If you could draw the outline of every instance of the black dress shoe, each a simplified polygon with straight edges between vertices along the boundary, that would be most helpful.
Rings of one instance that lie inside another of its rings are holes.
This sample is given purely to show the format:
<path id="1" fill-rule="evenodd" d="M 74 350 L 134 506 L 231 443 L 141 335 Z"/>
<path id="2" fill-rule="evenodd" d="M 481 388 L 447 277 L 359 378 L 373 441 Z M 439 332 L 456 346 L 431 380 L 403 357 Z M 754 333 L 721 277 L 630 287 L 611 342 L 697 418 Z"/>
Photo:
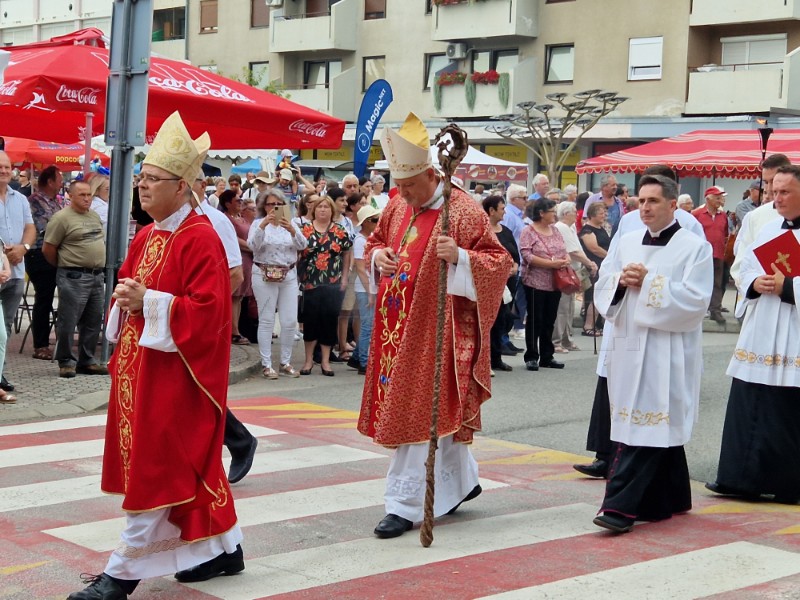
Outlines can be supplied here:
<path id="1" fill-rule="evenodd" d="M 517 347 L 509 340 L 510 341 L 506 342 L 505 347 L 515 352 L 521 352 L 522 350 L 521 348 Z"/>
<path id="2" fill-rule="evenodd" d="M 377 537 L 383 539 L 387 539 L 401 536 L 404 532 L 411 530 L 414 522 L 393 514 L 387 514 L 379 523 L 375 529 L 374 532 Z"/>
<path id="3" fill-rule="evenodd" d="M 257 438 L 251 436 L 250 445 L 245 454 L 237 457 L 233 457 L 229 469 L 228 479 L 231 484 L 236 483 L 244 478 L 252 467 L 254 457 L 258 443 Z"/>
<path id="4" fill-rule="evenodd" d="M 89 585 L 81 591 L 73 593 L 68 596 L 67 600 L 127 600 L 128 595 L 116 581 L 105 573 L 85 579 L 83 583 L 89 583 Z"/>
<path id="5" fill-rule="evenodd" d="M 724 496 L 738 497 L 744 499 L 752 501 L 757 501 L 761 499 L 760 494 L 740 490 L 715 482 L 709 482 L 705 484 L 705 488 L 714 493 Z"/>
<path id="6" fill-rule="evenodd" d="M 555 360 L 550 360 L 549 362 L 545 363 L 540 363 L 540 368 L 545 368 L 562 369 L 565 367 L 564 363 L 559 362 Z"/>
<path id="7" fill-rule="evenodd" d="M 7 392 L 12 392 L 15 390 L 15 386 L 8 381 L 4 375 L 0 378 L 0 389 L 1 389 Z"/>
<path id="8" fill-rule="evenodd" d="M 356 369 L 356 370 L 360 368 L 360 363 L 358 359 L 355 354 L 356 353 L 353 353 L 346 363 L 346 366 L 352 369 Z"/>
<path id="9" fill-rule="evenodd" d="M 598 516 L 593 520 L 593 523 L 616 533 L 626 533 L 632 530 L 634 523 L 634 519 L 614 514 L 605 513 Z"/>
<path id="10" fill-rule="evenodd" d="M 501 361 L 501 362 L 493 364 L 491 367 L 493 370 L 498 371 L 510 372 L 513 371 L 513 367 Z"/>
<path id="11" fill-rule="evenodd" d="M 358 374 L 361 375 L 366 375 L 367 370 L 366 366 L 362 367 L 363 366 L 359 366 L 358 369 Z"/>
<path id="12" fill-rule="evenodd" d="M 501 349 L 501 355 L 504 356 L 516 356 L 518 353 L 518 351 L 513 350 L 505 346 Z"/>
<path id="13" fill-rule="evenodd" d="M 335 352 L 331 351 L 330 354 L 329 358 L 329 362 L 334 363 L 339 363 L 346 362 L 338 356 Z"/>
<path id="14" fill-rule="evenodd" d="M 176 573 L 174 577 L 181 583 L 205 581 L 223 575 L 228 576 L 241 572 L 245 568 L 241 546 L 238 544 L 234 553 L 224 553 L 212 559 L 194 567 Z"/>
<path id="15" fill-rule="evenodd" d="M 608 474 L 608 463 L 603 460 L 596 459 L 589 465 L 576 464 L 572 467 L 577 471 L 587 476 L 599 478 L 607 478 Z"/>
<path id="16" fill-rule="evenodd" d="M 479 484 L 474 487 L 464 499 L 446 513 L 448 515 L 453 515 L 463 502 L 467 502 L 479 496 L 482 492 L 482 488 Z"/>
<path id="17" fill-rule="evenodd" d="M 538 361 L 532 360 L 534 361 L 526 361 L 525 364 L 527 370 L 532 371 L 537 371 L 539 370 L 539 366 Z"/>

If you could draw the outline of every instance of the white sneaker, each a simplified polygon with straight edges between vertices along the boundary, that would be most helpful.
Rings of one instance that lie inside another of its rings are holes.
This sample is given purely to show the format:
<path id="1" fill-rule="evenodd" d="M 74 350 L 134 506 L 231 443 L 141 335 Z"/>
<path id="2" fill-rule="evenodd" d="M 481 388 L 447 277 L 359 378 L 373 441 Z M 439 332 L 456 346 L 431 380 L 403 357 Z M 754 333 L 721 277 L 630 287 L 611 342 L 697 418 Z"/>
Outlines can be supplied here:
<path id="1" fill-rule="evenodd" d="M 514 339 L 525 339 L 525 330 L 523 329 L 515 329 L 513 332 L 511 337 Z"/>

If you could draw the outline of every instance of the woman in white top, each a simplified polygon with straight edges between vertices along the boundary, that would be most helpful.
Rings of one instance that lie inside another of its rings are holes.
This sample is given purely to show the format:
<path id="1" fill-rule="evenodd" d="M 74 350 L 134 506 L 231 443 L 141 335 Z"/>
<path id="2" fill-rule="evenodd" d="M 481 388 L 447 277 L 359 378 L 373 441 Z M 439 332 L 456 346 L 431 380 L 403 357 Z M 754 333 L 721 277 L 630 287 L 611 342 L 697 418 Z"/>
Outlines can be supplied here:
<path id="1" fill-rule="evenodd" d="M 90 180 L 90 189 L 93 199 L 90 209 L 95 211 L 100 217 L 104 231 L 107 235 L 108 205 L 110 190 L 110 180 L 108 176 L 96 174 Z"/>
<path id="2" fill-rule="evenodd" d="M 276 213 L 276 208 L 286 204 L 283 194 L 277 189 L 258 195 L 257 202 L 257 216 L 249 229 L 248 244 L 253 251 L 254 267 L 252 273 L 252 286 L 258 308 L 258 341 L 264 377 L 277 380 L 279 374 L 272 368 L 271 345 L 277 307 L 281 326 L 280 339 L 280 361 L 279 372 L 291 377 L 298 377 L 299 373 L 290 364 L 297 326 L 298 286 L 296 265 L 299 252 L 307 247 L 307 240 L 302 233 L 292 222 Z"/>

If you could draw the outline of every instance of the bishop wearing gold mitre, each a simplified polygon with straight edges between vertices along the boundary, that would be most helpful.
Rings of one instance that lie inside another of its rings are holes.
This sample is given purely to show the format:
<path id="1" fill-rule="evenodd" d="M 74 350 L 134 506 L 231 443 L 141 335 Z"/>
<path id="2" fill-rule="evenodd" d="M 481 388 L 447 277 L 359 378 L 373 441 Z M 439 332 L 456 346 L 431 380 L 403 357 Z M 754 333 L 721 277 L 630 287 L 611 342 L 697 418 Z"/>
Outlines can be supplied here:
<path id="1" fill-rule="evenodd" d="M 117 344 L 110 365 L 112 381 L 106 429 L 101 488 L 106 493 L 120 495 L 127 525 L 102 574 L 87 581 L 88 587 L 69 596 L 70 600 L 117 600 L 127 598 L 141 579 L 174 573 L 179 582 L 198 581 L 243 570 L 242 537 L 220 452 L 224 433 L 230 346 L 230 287 L 228 267 L 223 247 L 207 218 L 193 212 L 191 187 L 209 147 L 208 133 L 193 140 L 176 111 L 163 124 L 143 164 L 138 185 L 142 206 L 156 221 L 138 233 L 121 268 L 105 335 Z"/>
<path id="2" fill-rule="evenodd" d="M 453 187 L 449 203 L 449 235 L 442 236 L 443 176 L 432 166 L 428 130 L 412 112 L 398 131 L 386 127 L 380 140 L 399 193 L 389 201 L 373 234 L 368 239 L 364 257 L 381 273 L 376 288 L 376 310 L 358 429 L 379 444 L 396 449 L 389 468 L 385 493 L 386 515 L 374 532 L 380 538 L 398 537 L 423 518 L 425 471 L 433 400 L 436 338 L 443 336 L 443 348 L 438 427 L 439 443 L 436 458 L 434 516 L 453 512 L 460 503 L 479 495 L 478 467 L 468 448 L 475 432 L 481 429 L 481 404 L 490 397 L 490 332 L 513 260 L 494 235 L 486 214 L 464 190 Z M 443 259 L 449 265 L 444 330 L 436 331 L 438 275 Z"/>
<path id="3" fill-rule="evenodd" d="M 716 481 L 706 487 L 721 494 L 750 498 L 766 496 L 775 501 L 794 504 L 800 501 L 800 469 L 796 468 L 800 446 L 800 166 L 785 166 L 778 169 L 772 184 L 775 210 L 782 217 L 766 224 L 752 245 L 745 250 L 739 282 L 741 295 L 745 298 L 746 312 L 737 344 L 727 372 L 733 378 L 727 409 Z"/>

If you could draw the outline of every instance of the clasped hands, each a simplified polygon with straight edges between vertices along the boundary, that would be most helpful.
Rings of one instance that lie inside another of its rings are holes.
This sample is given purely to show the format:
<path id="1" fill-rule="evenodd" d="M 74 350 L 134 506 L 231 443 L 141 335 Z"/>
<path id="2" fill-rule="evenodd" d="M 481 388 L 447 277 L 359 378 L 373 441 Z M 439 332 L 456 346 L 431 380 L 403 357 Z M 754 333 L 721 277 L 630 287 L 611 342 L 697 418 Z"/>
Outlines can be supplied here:
<path id="1" fill-rule="evenodd" d="M 451 264 L 457 264 L 459 255 L 459 249 L 454 239 L 447 236 L 438 236 L 436 246 L 436 257 Z M 381 276 L 390 276 L 394 274 L 398 265 L 397 253 L 391 248 L 386 247 L 375 256 L 375 265 L 378 269 Z"/>
<path id="2" fill-rule="evenodd" d="M 623 267 L 619 282 L 620 286 L 631 288 L 641 288 L 648 271 L 642 263 L 631 263 Z"/>
<path id="3" fill-rule="evenodd" d="M 134 279 L 130 278 L 126 278 L 118 282 L 114 290 L 113 297 L 116 301 L 116 303 L 122 311 L 134 314 L 141 312 L 143 305 L 143 299 L 147 289 L 138 277 Z"/>
<path id="4" fill-rule="evenodd" d="M 785 278 L 784 274 L 779 270 L 775 263 L 771 263 L 771 268 L 774 274 L 770 275 L 763 275 L 756 278 L 753 284 L 753 287 L 755 291 L 761 294 L 767 294 L 780 296 L 782 294 Z"/>

